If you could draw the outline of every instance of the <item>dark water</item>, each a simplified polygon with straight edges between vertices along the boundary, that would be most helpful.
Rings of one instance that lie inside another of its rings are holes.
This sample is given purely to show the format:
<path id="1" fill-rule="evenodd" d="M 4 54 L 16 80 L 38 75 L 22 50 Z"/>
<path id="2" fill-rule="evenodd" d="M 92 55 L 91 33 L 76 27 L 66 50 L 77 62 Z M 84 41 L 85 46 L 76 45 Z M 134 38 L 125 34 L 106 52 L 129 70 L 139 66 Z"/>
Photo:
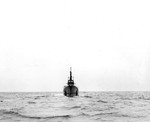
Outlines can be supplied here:
<path id="1" fill-rule="evenodd" d="M 82 92 L 79 97 L 69 98 L 63 96 L 62 93 L 52 93 L 0 93 L 0 122 L 150 122 L 150 92 Z"/>

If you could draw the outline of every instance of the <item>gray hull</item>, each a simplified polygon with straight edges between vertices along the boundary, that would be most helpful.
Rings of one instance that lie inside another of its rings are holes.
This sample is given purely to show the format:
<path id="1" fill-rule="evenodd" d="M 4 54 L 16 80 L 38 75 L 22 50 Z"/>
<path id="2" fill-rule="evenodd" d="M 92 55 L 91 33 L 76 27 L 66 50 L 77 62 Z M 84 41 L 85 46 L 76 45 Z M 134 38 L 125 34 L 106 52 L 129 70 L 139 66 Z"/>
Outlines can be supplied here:
<path id="1" fill-rule="evenodd" d="M 71 97 L 78 96 L 78 88 L 75 86 L 66 86 L 64 89 L 64 95 L 68 97 Z"/>

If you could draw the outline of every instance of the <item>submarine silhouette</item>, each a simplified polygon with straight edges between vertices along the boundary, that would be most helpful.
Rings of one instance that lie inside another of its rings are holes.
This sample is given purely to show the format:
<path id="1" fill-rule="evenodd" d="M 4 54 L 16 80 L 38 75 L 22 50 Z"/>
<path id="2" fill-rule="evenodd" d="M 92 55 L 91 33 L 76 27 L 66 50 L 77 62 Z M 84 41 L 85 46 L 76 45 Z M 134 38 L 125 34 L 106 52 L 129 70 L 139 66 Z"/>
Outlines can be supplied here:
<path id="1" fill-rule="evenodd" d="M 64 96 L 71 97 L 78 96 L 79 95 L 79 91 L 77 87 L 74 85 L 74 81 L 72 77 L 72 69 L 70 66 L 70 76 L 68 80 L 67 86 L 64 86 L 64 91 L 63 89 Z"/>

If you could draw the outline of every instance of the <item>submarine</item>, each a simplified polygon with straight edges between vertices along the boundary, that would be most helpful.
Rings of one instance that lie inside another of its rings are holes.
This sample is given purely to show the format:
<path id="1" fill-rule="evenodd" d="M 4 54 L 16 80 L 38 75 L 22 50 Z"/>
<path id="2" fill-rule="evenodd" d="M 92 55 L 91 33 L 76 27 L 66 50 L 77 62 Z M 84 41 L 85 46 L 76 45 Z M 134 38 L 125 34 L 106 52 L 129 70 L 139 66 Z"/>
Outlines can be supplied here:
<path id="1" fill-rule="evenodd" d="M 70 66 L 70 77 L 68 79 L 67 86 L 64 86 L 63 92 L 64 96 L 69 97 L 79 96 L 79 92 L 78 87 L 74 85 L 74 83 L 75 85 L 74 80 L 72 76 L 72 69 Z"/>

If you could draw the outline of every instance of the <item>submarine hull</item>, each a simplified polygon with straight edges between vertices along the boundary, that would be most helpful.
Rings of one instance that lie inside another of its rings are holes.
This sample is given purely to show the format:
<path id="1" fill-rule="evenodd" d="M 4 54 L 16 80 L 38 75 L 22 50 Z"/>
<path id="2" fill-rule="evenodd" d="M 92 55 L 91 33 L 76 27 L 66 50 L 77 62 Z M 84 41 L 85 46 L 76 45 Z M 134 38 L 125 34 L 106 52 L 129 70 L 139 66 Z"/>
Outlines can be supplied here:
<path id="1" fill-rule="evenodd" d="M 75 86 L 66 86 L 64 89 L 64 95 L 68 97 L 71 97 L 78 96 L 78 88 Z"/>

